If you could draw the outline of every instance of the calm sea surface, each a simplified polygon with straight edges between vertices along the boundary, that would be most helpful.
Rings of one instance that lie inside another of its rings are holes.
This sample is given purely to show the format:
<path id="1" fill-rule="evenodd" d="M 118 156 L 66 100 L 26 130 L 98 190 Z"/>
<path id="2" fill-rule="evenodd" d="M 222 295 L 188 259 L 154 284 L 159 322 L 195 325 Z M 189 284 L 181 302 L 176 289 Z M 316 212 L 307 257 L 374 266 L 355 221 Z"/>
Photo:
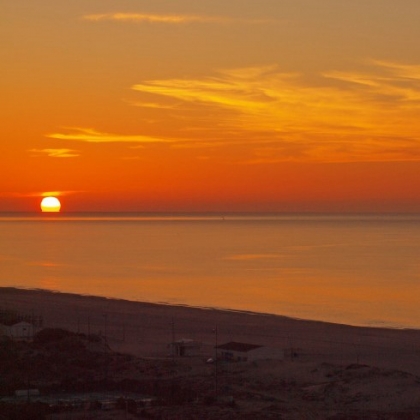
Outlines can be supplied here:
<path id="1" fill-rule="evenodd" d="M 35 216 L 3 214 L 0 218 L 0 286 L 36 288 L 153 302 L 224 308 L 279 314 L 301 318 L 360 325 L 420 328 L 420 215 L 363 215 L 341 216 L 322 215 L 232 216 L 201 216 L 67 215 L 63 214 Z"/>

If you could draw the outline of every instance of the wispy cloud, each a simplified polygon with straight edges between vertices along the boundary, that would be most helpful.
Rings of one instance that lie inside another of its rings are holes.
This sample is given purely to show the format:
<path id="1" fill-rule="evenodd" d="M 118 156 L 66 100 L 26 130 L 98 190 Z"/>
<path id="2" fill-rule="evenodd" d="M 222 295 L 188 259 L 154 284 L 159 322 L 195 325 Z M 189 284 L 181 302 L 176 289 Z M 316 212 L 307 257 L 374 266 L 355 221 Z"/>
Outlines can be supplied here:
<path id="1" fill-rule="evenodd" d="M 196 79 L 173 79 L 148 81 L 131 87 L 136 91 L 154 95 L 158 98 L 171 98 L 186 103 L 198 113 L 201 108 L 201 123 L 194 128 L 204 127 L 203 136 L 206 140 L 210 139 L 209 133 L 220 139 L 224 134 L 225 142 L 239 141 L 252 145 L 251 157 L 243 162 L 252 163 L 274 163 L 287 160 L 338 161 L 361 161 L 420 160 L 420 123 L 418 117 L 420 109 L 420 66 L 411 66 L 371 60 L 365 72 L 341 72 L 333 71 L 307 78 L 300 74 L 283 73 L 275 66 L 220 71 L 212 77 Z"/>
<path id="2" fill-rule="evenodd" d="M 138 135 L 114 134 L 101 132 L 93 129 L 76 127 L 72 128 L 67 128 L 68 132 L 62 133 L 51 133 L 46 135 L 46 137 L 56 139 L 78 141 L 92 143 L 116 143 L 120 142 L 133 143 L 169 143 L 173 140 L 157 137 Z"/>
<path id="3" fill-rule="evenodd" d="M 59 149 L 52 148 L 49 148 L 45 149 L 31 149 L 27 151 L 35 156 L 46 155 L 50 157 L 63 158 L 71 158 L 80 156 L 80 155 L 77 150 L 61 148 Z"/>
<path id="4" fill-rule="evenodd" d="M 239 110 L 261 109 L 271 99 L 262 88 L 264 86 L 255 86 L 255 81 L 267 76 L 272 69 L 270 66 L 269 68 L 251 69 L 238 70 L 234 72 L 219 72 L 218 76 L 204 79 L 181 79 L 159 80 L 134 85 L 132 88 L 138 91 L 171 97 L 182 101 L 212 104 Z M 290 79 L 291 75 L 277 74 L 277 77 Z"/>
<path id="5" fill-rule="evenodd" d="M 378 95 L 376 99 L 392 101 L 396 105 L 401 106 L 406 102 L 420 101 L 420 65 L 408 65 L 376 60 L 372 60 L 371 63 L 376 70 L 374 73 L 371 66 L 368 71 L 360 72 L 355 71 L 353 72 L 334 71 L 325 73 L 325 77 L 335 79 L 349 84 L 358 85 L 359 90 L 364 89 L 365 94 L 369 92 Z"/>
<path id="6" fill-rule="evenodd" d="M 202 23 L 215 23 L 219 24 L 230 23 L 236 23 L 259 24 L 273 22 L 273 20 L 263 19 L 250 19 L 221 16 L 196 15 L 182 14 L 161 14 L 139 13 L 133 13 L 119 12 L 117 13 L 89 14 L 82 17 L 84 20 L 95 21 L 116 21 L 121 22 L 144 23 L 175 24 Z"/>
<path id="7" fill-rule="evenodd" d="M 179 104 L 171 105 L 167 104 L 163 104 L 152 102 L 148 102 L 130 101 L 126 101 L 129 105 L 137 107 L 153 109 L 166 110 L 174 110 L 179 109 Z"/>
<path id="8" fill-rule="evenodd" d="M 36 196 L 35 197 L 39 196 L 46 197 L 53 196 L 57 197 L 66 196 L 77 194 L 84 193 L 84 191 L 68 191 L 63 190 L 59 191 L 55 190 L 56 191 L 45 191 L 40 193 L 38 192 L 32 193 L 32 196 Z"/>

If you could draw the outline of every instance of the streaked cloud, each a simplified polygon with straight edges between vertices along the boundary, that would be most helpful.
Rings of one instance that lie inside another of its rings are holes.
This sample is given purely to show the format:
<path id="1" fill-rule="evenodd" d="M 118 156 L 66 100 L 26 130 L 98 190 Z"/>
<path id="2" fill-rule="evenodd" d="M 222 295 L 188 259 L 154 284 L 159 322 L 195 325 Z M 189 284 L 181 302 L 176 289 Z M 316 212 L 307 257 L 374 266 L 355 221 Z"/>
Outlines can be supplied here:
<path id="1" fill-rule="evenodd" d="M 118 134 L 106 133 L 95 130 L 95 129 L 74 127 L 75 128 L 67 128 L 67 132 L 61 133 L 51 133 L 46 135 L 46 137 L 56 139 L 78 141 L 92 143 L 114 143 L 118 142 L 135 143 L 169 143 L 173 140 L 157 137 L 138 135 Z"/>
<path id="2" fill-rule="evenodd" d="M 165 104 L 167 97 L 189 104 L 189 116 L 192 109 L 201 110 L 201 122 L 195 126 L 193 119 L 189 118 L 189 129 L 196 129 L 196 136 L 200 133 L 207 142 L 213 137 L 228 144 L 243 142 L 249 145 L 250 158 L 241 161 L 245 163 L 275 163 L 287 160 L 308 161 L 399 161 L 420 160 L 420 123 L 418 117 L 420 109 L 420 66 L 398 64 L 372 60 L 366 65 L 363 72 L 346 72 L 332 71 L 310 76 L 282 72 L 277 66 L 246 68 L 221 71 L 206 78 L 153 80 L 134 85 L 132 89 L 140 93 L 153 94 Z"/>
<path id="3" fill-rule="evenodd" d="M 129 104 L 133 106 L 144 108 L 157 109 L 162 110 L 166 109 L 167 110 L 171 110 L 178 109 L 180 105 L 173 105 L 163 104 L 148 102 L 136 102 L 130 101 Z"/>
<path id="4" fill-rule="evenodd" d="M 80 155 L 77 150 L 61 148 L 62 149 L 49 148 L 45 149 L 31 149 L 27 151 L 35 156 L 46 155 L 50 157 L 65 158 L 71 158 L 80 156 Z"/>
<path id="5" fill-rule="evenodd" d="M 225 163 L 244 164 L 275 164 L 286 161 L 336 162 L 369 161 L 420 161 L 420 123 L 418 117 L 420 109 L 420 66 L 372 60 L 361 64 L 358 71 L 331 71 L 309 76 L 303 74 L 282 72 L 278 66 L 268 66 L 223 70 L 207 77 L 195 78 L 152 80 L 134 85 L 132 89 L 142 96 L 129 104 L 153 110 L 153 119 L 146 121 L 148 135 L 108 133 L 89 128 L 66 127 L 55 133 L 46 134 L 48 138 L 93 143 L 131 143 L 131 147 L 145 147 L 149 144 L 160 143 L 179 149 L 206 149 L 205 159 L 220 155 Z M 75 157 L 78 151 L 70 149 L 33 149 L 29 152 L 56 157 Z M 162 127 L 171 127 L 171 137 L 167 134 L 162 135 Z"/>
<path id="6" fill-rule="evenodd" d="M 220 24 L 227 23 L 244 23 L 257 24 L 273 22 L 272 20 L 262 19 L 247 19 L 222 16 L 195 15 L 181 14 L 160 14 L 138 13 L 133 13 L 119 12 L 117 13 L 89 14 L 82 17 L 84 20 L 95 21 L 115 21 L 120 22 L 143 23 L 175 24 L 202 23 L 216 23 Z"/>
<path id="7" fill-rule="evenodd" d="M 255 86 L 255 82 L 269 72 L 271 68 L 263 68 L 256 72 L 256 69 L 245 69 L 241 71 L 231 72 L 220 72 L 218 76 L 206 79 L 179 79 L 151 81 L 146 83 L 133 85 L 132 89 L 139 91 L 171 97 L 183 101 L 213 104 L 238 110 L 245 110 L 263 108 L 266 102 L 272 99 L 259 87 Z M 280 78 L 290 76 L 278 74 Z M 250 77 L 245 77 L 247 73 Z"/>
<path id="8" fill-rule="evenodd" d="M 54 191 L 50 191 L 34 192 L 26 196 L 41 197 L 45 197 L 52 196 L 59 197 L 73 195 L 83 193 L 85 193 L 85 191 L 77 190 L 79 191 L 69 190 L 56 190 Z"/>
<path id="9" fill-rule="evenodd" d="M 382 100 L 392 101 L 396 105 L 401 106 L 406 102 L 420 101 L 420 65 L 406 65 L 383 61 L 372 60 L 372 64 L 376 70 L 374 73 L 370 67 L 368 71 L 360 72 L 340 72 L 338 71 L 325 73 L 325 77 L 335 79 L 349 84 L 358 85 L 359 90 L 364 89 L 366 94 L 369 92 L 377 95 L 377 101 Z"/>
<path id="10" fill-rule="evenodd" d="M 40 196 L 45 197 L 54 196 L 56 197 L 69 195 L 77 193 L 78 192 L 72 191 L 44 191 L 46 192 L 39 193 L 35 193 L 34 196 Z"/>
<path id="11" fill-rule="evenodd" d="M 376 60 L 372 60 L 373 64 L 388 70 L 395 76 L 393 77 L 402 78 L 420 81 L 420 65 L 414 65 L 398 63 L 387 61 Z"/>

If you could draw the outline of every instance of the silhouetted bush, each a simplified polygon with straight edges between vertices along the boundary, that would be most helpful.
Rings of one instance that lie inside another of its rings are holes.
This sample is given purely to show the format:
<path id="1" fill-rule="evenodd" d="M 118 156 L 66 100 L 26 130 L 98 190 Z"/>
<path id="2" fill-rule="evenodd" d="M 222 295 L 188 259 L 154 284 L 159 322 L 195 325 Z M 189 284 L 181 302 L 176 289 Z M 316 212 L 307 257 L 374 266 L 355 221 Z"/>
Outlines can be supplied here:
<path id="1" fill-rule="evenodd" d="M 63 329 L 57 328 L 47 328 L 42 330 L 35 334 L 34 339 L 34 344 L 46 344 L 63 340 L 65 338 L 72 337 L 78 334 L 74 333 Z"/>

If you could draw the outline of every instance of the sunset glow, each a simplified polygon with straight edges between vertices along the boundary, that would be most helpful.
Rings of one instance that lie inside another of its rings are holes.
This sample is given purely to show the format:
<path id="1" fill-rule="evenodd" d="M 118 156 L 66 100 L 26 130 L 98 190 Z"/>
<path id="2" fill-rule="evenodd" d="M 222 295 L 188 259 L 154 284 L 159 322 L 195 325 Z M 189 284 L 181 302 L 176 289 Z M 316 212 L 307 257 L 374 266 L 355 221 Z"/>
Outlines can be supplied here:
<path id="1" fill-rule="evenodd" d="M 37 205 L 34 199 L 44 190 L 65 192 L 67 211 L 148 211 L 374 212 L 420 212 L 420 51 L 419 2 L 386 0 L 360 3 L 309 0 L 276 2 L 270 0 L 192 3 L 183 0 L 166 5 L 128 0 L 118 7 L 98 0 L 61 4 L 23 0 L 24 8 L 11 1 L 4 5 L 3 67 L 1 112 L 4 116 L 1 157 L 0 202 L 2 211 L 32 211 Z"/>

